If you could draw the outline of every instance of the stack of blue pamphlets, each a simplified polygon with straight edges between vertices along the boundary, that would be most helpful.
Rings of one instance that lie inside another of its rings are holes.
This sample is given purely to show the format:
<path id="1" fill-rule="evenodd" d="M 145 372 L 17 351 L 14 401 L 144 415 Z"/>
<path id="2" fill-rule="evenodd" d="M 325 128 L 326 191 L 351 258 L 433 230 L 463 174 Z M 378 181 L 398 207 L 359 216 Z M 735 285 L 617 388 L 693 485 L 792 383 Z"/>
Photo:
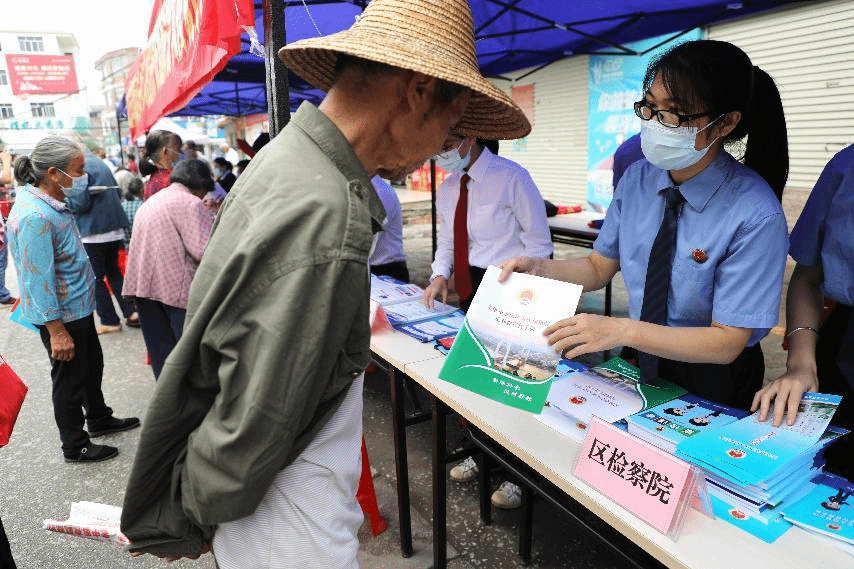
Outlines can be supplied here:
<path id="1" fill-rule="evenodd" d="M 846 434 L 848 430 L 832 427 L 829 423 L 841 400 L 841 396 L 807 392 L 802 398 L 795 424 L 774 427 L 770 419 L 763 422 L 758 421 L 758 412 L 734 421 L 713 430 L 707 430 L 677 443 L 676 455 L 703 468 L 706 474 L 709 492 L 717 500 L 730 506 L 729 513 L 734 519 L 732 523 L 750 518 L 751 522 L 787 529 L 788 525 L 779 523 L 782 509 L 809 491 L 809 481 L 822 471 L 823 451 L 831 442 Z M 744 528 L 767 541 L 773 541 L 781 532 L 776 531 L 770 536 Z"/>
<path id="2" fill-rule="evenodd" d="M 776 475 L 783 472 L 792 473 L 792 466 L 810 464 L 813 458 L 840 434 L 833 430 L 828 431 L 829 423 L 841 400 L 841 396 L 817 393 L 804 393 L 795 422 L 791 427 L 785 423 L 775 428 L 770 419 L 760 423 L 758 412 L 715 430 L 706 432 L 680 442 L 677 446 L 677 455 L 699 465 L 708 471 L 741 486 L 763 486 Z"/>
<path id="3" fill-rule="evenodd" d="M 812 480 L 809 491 L 806 495 L 784 507 L 784 519 L 789 522 L 809 532 L 823 536 L 832 540 L 832 544 L 854 555 L 854 483 L 835 475 L 824 473 Z"/>

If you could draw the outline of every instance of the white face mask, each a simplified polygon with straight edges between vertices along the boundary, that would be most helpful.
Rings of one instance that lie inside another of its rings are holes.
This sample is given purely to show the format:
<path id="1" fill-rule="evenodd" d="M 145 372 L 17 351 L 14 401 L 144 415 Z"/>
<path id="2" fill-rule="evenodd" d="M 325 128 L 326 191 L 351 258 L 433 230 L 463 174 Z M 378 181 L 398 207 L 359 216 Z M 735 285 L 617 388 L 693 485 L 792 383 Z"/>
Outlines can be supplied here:
<path id="1" fill-rule="evenodd" d="M 437 165 L 447 172 L 453 173 L 457 172 L 461 172 L 467 167 L 470 160 L 471 146 L 465 155 L 461 157 L 459 149 L 464 144 L 465 140 L 463 140 L 458 147 L 439 154 L 435 158 Z"/>
<path id="2" fill-rule="evenodd" d="M 66 197 L 73 197 L 81 194 L 88 188 L 88 174 L 84 174 L 78 177 L 74 177 L 60 169 L 56 168 L 64 175 L 71 179 L 72 183 L 71 187 L 62 187 L 62 190 Z"/>
<path id="3" fill-rule="evenodd" d="M 699 162 L 706 154 L 717 138 L 704 148 L 700 150 L 695 150 L 695 141 L 698 133 L 713 125 L 720 117 L 701 129 L 694 127 L 665 127 L 656 120 L 647 120 L 641 121 L 641 145 L 644 156 L 653 165 L 664 170 L 679 170 L 687 168 Z"/>

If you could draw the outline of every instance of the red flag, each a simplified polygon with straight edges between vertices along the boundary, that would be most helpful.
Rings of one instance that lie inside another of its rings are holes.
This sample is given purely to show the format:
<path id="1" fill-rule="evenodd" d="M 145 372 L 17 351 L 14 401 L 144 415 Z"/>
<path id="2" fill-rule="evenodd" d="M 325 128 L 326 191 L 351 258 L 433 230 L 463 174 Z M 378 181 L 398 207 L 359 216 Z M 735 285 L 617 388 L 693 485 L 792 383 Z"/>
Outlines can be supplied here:
<path id="1" fill-rule="evenodd" d="M 225 65 L 230 58 L 241 51 L 240 38 L 244 26 L 254 26 L 253 0 L 156 0 L 149 28 L 149 37 L 146 47 L 134 64 L 126 84 L 127 111 L 131 137 L 135 138 L 147 130 L 160 118 L 181 108 L 201 90 Z"/>

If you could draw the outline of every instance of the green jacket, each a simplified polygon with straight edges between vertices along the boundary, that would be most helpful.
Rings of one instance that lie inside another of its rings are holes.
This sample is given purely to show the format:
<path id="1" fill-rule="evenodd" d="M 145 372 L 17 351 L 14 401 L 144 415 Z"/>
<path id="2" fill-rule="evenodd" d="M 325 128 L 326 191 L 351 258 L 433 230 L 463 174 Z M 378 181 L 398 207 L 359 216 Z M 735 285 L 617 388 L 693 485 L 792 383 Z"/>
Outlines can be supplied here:
<path id="1" fill-rule="evenodd" d="M 300 454 L 337 409 L 352 381 L 369 364 L 369 281 L 367 264 L 374 234 L 386 215 L 369 179 L 343 135 L 316 107 L 304 102 L 287 127 L 255 157 L 227 197 L 216 220 L 208 246 L 191 286 L 184 334 L 165 363 L 148 410 L 124 500 L 121 529 L 134 542 L 130 549 L 163 554 L 193 554 L 211 540 L 216 524 L 241 518 L 253 513 L 276 475 Z"/>

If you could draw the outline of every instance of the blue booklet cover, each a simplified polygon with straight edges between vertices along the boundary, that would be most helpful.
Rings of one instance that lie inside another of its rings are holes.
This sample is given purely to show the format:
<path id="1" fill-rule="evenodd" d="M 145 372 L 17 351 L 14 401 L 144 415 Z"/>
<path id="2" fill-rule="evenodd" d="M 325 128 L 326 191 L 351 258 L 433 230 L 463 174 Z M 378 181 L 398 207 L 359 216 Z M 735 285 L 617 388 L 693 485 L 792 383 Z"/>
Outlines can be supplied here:
<path id="1" fill-rule="evenodd" d="M 823 473 L 811 481 L 816 485 L 811 492 L 799 500 L 783 507 L 785 519 L 810 531 L 816 532 L 854 545 L 854 483 L 833 474 Z"/>
<path id="2" fill-rule="evenodd" d="M 753 515 L 711 494 L 711 500 L 714 512 L 717 517 L 730 523 L 768 543 L 772 543 L 793 526 L 784 520 L 782 515 L 776 514 L 769 516 L 767 520 Z"/>
<path id="3" fill-rule="evenodd" d="M 795 423 L 791 426 L 784 424 L 775 428 L 771 421 L 760 422 L 756 413 L 712 431 L 707 431 L 677 444 L 677 456 L 709 468 L 740 484 L 758 484 L 777 473 L 795 459 L 808 452 L 817 452 L 819 448 L 813 449 L 826 431 L 828 424 L 841 400 L 841 396 L 817 393 L 804 393 Z"/>
<path id="4" fill-rule="evenodd" d="M 653 444 L 671 452 L 681 442 L 703 432 L 719 428 L 749 415 L 747 411 L 722 405 L 691 394 L 685 394 L 671 401 L 632 415 L 627 418 L 629 432 Z"/>

